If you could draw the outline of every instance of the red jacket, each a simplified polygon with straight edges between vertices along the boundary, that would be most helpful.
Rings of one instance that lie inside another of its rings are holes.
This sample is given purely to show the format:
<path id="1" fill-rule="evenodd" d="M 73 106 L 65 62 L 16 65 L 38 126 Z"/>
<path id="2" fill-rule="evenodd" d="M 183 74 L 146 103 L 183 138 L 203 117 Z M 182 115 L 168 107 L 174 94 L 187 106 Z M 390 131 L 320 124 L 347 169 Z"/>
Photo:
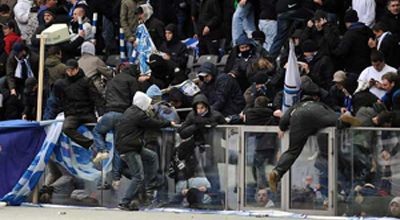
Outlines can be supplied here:
<path id="1" fill-rule="evenodd" d="M 5 36 L 4 38 L 4 42 L 5 44 L 4 49 L 7 55 L 9 55 L 15 42 L 17 42 L 21 41 L 21 37 L 17 34 L 15 32 L 11 32 L 11 33 Z"/>

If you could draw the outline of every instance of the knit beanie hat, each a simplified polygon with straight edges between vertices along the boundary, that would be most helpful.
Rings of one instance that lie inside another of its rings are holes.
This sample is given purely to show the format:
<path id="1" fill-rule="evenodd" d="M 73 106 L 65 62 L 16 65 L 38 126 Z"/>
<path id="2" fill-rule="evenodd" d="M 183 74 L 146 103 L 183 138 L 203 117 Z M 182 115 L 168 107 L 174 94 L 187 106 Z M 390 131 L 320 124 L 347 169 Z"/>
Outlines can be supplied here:
<path id="1" fill-rule="evenodd" d="M 344 18 L 344 22 L 355 23 L 353 22 L 358 22 L 359 20 L 358 16 L 357 11 L 356 11 L 352 9 L 350 10 L 348 10 L 345 14 Z"/>
<path id="2" fill-rule="evenodd" d="M 318 49 L 317 45 L 314 41 L 310 40 L 307 40 L 302 43 L 302 48 L 303 52 L 316 52 Z"/>
<path id="3" fill-rule="evenodd" d="M 150 98 L 154 98 L 159 97 L 162 95 L 160 88 L 156 85 L 154 84 L 148 88 L 146 92 L 146 93 Z"/>
<path id="4" fill-rule="evenodd" d="M 54 17 L 52 18 L 56 18 L 56 12 L 54 8 L 47 8 L 44 12 L 45 15 L 46 13 L 51 15 L 52 16 Z"/>
<path id="5" fill-rule="evenodd" d="M 267 74 L 260 72 L 258 73 L 251 78 L 252 81 L 257 84 L 263 84 L 267 82 L 268 78 Z"/>
<path id="6" fill-rule="evenodd" d="M 236 44 L 239 45 L 252 45 L 253 43 L 246 35 L 242 35 L 236 40 Z"/>
<path id="7" fill-rule="evenodd" d="M 259 30 L 255 30 L 257 31 L 252 32 L 252 39 L 254 40 L 258 40 L 262 42 L 264 42 L 266 38 L 265 34 L 263 34 L 265 33 Z"/>
<path id="8" fill-rule="evenodd" d="M 320 90 L 319 86 L 312 81 L 310 77 L 306 76 L 302 76 L 304 77 L 301 77 L 301 86 L 302 94 L 304 95 L 308 95 L 312 96 L 317 95 L 319 96 L 320 94 Z"/>
<path id="9" fill-rule="evenodd" d="M 12 50 L 16 53 L 18 53 L 24 50 L 25 48 L 26 50 L 26 46 L 21 42 L 17 42 L 13 44 Z"/>
<path id="10" fill-rule="evenodd" d="M 78 62 L 74 59 L 70 59 L 64 64 L 66 65 L 66 69 L 70 69 L 79 67 L 79 66 Z"/>

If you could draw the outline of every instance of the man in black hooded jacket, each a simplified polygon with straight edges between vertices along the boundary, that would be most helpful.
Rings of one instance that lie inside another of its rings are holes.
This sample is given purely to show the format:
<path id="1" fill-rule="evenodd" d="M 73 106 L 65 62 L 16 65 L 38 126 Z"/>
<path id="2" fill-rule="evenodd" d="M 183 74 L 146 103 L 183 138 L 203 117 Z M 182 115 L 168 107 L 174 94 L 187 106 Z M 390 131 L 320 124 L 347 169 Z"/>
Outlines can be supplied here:
<path id="1" fill-rule="evenodd" d="M 165 40 L 161 45 L 160 49 L 159 50 L 164 53 L 163 55 L 163 59 L 168 61 L 173 62 L 174 66 L 178 67 L 183 70 L 185 70 L 187 62 L 188 56 L 186 45 L 181 42 L 180 43 L 179 37 L 177 32 L 177 28 L 175 24 L 170 24 L 165 27 Z"/>
<path id="2" fill-rule="evenodd" d="M 226 122 L 224 118 L 221 113 L 212 109 L 209 104 L 206 96 L 202 94 L 199 94 L 194 97 L 192 104 L 193 109 L 187 116 L 185 120 L 177 131 L 182 139 L 185 139 L 177 149 L 176 148 L 175 154 L 180 161 L 185 161 L 186 169 L 180 171 L 176 169 L 176 164 L 173 167 L 174 172 L 169 174 L 176 179 L 188 179 L 195 176 L 196 169 L 198 164 L 196 159 L 194 150 L 196 146 L 202 146 L 206 144 L 207 136 L 210 130 L 205 127 L 206 125 L 210 125 L 213 127 L 219 124 L 225 124 Z M 172 163 L 176 163 L 177 161 L 172 161 Z"/>
<path id="3" fill-rule="evenodd" d="M 243 94 L 237 81 L 231 75 L 227 74 L 219 73 L 217 68 L 213 63 L 205 62 L 199 69 L 198 75 L 200 79 L 203 83 L 200 89 L 205 95 L 208 99 L 211 107 L 215 110 L 219 111 L 225 116 L 235 115 L 241 112 L 245 106 L 245 102 Z"/>

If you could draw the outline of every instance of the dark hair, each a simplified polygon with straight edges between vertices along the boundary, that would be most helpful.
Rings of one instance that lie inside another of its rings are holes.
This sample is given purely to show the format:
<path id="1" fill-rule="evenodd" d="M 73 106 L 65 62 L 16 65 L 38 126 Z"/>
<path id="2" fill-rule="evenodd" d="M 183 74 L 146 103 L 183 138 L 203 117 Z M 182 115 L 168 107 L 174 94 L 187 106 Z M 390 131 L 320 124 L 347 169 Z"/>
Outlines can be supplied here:
<path id="1" fill-rule="evenodd" d="M 75 7 L 74 11 L 77 9 L 81 9 L 83 12 L 85 16 L 87 16 L 86 7 L 85 9 L 84 4 L 79 4 Z"/>
<path id="2" fill-rule="evenodd" d="M 190 188 L 187 193 L 186 196 L 186 198 L 189 204 L 189 207 L 193 208 L 198 206 L 202 204 L 203 203 L 202 201 L 204 197 L 204 192 L 202 192 L 196 188 Z"/>
<path id="3" fill-rule="evenodd" d="M 184 100 L 184 94 L 176 88 L 172 88 L 169 92 L 168 94 L 169 96 L 169 101 L 173 101 L 177 102 L 178 101 L 183 102 Z"/>
<path id="4" fill-rule="evenodd" d="M 387 29 L 387 25 L 382 22 L 379 22 L 375 24 L 372 28 L 373 31 L 381 31 L 385 32 L 389 29 Z"/>
<path id="5" fill-rule="evenodd" d="M 6 27 L 10 29 L 13 29 L 15 33 L 16 29 L 16 27 L 15 29 L 16 25 L 15 22 L 12 20 L 10 20 L 8 21 L 4 24 L 2 25 L 4 29 L 4 27 Z"/>
<path id="6" fill-rule="evenodd" d="M 258 96 L 255 100 L 254 106 L 257 107 L 268 107 L 268 103 L 271 101 L 265 96 Z"/>
<path id="7" fill-rule="evenodd" d="M 74 69 L 79 67 L 79 66 L 78 62 L 74 59 L 70 59 L 66 61 L 66 68 L 69 69 L 67 68 L 72 68 Z"/>
<path id="8" fill-rule="evenodd" d="M 392 2 L 396 2 L 396 1 L 400 3 L 400 0 L 388 0 L 387 2 L 387 6 L 389 6 Z"/>
<path id="9" fill-rule="evenodd" d="M 392 112 L 386 111 L 384 111 L 378 114 L 378 125 L 381 126 L 388 123 L 391 124 L 391 123 L 393 119 L 394 113 Z"/>
<path id="10" fill-rule="evenodd" d="M 60 47 L 58 46 L 53 46 L 49 47 L 49 48 L 47 52 L 48 56 L 55 55 L 59 54 L 61 51 Z"/>
<path id="11" fill-rule="evenodd" d="M 142 7 L 138 7 L 135 11 L 135 14 L 138 15 L 145 13 L 144 12 L 143 8 Z"/>
<path id="12" fill-rule="evenodd" d="M 387 72 L 389 73 L 385 73 L 381 78 L 382 80 L 384 79 L 390 82 L 390 83 L 395 82 L 397 82 L 399 78 L 397 74 L 398 73 L 392 72 Z"/>
<path id="13" fill-rule="evenodd" d="M 6 13 L 10 12 L 10 7 L 6 4 L 1 4 L 0 7 L 0 12 Z"/>
<path id="14" fill-rule="evenodd" d="M 384 56 L 385 55 L 381 52 L 377 50 L 373 50 L 371 53 L 370 58 L 372 63 L 373 62 L 383 62 L 385 61 Z"/>

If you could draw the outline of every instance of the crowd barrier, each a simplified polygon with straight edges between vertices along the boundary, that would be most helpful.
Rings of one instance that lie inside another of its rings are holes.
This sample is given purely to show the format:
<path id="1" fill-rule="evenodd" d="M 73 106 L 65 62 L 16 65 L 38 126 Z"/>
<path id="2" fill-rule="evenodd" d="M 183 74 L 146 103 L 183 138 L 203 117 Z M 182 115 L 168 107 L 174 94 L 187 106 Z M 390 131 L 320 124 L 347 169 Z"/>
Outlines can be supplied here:
<path id="1" fill-rule="evenodd" d="M 202 149 L 196 149 L 196 158 L 203 169 L 200 175 L 206 176 L 211 184 L 210 196 L 212 201 L 206 205 L 206 209 L 247 211 L 258 210 L 278 210 L 311 215 L 342 216 L 353 216 L 359 214 L 378 217 L 391 215 L 390 204 L 394 201 L 400 201 L 396 196 L 400 196 L 400 157 L 398 153 L 400 142 L 400 129 L 384 128 L 355 128 L 340 130 L 332 127 L 321 130 L 318 134 L 310 137 L 301 154 L 291 169 L 282 179 L 275 194 L 270 192 L 268 186 L 267 175 L 276 164 L 278 158 L 288 145 L 288 133 L 280 140 L 277 135 L 278 127 L 272 126 L 238 126 L 222 125 L 215 128 L 209 128 L 206 137 L 207 146 Z M 77 189 L 85 189 L 80 193 L 89 195 L 90 200 L 79 200 L 79 192 L 74 194 L 74 199 L 60 191 L 53 194 L 52 203 L 67 205 L 85 205 L 111 207 L 116 207 L 127 187 L 128 181 L 125 177 L 118 191 L 105 186 L 112 184 L 110 173 L 103 172 L 101 182 L 68 180 L 60 185 L 73 183 Z M 168 177 L 170 163 L 173 149 L 178 146 L 181 140 L 173 129 L 162 130 L 156 150 L 160 156 L 160 182 L 164 182 L 157 193 L 158 203 L 153 207 L 185 207 L 185 202 L 175 200 L 180 192 L 176 192 L 175 180 Z M 261 192 L 273 202 L 266 204 L 258 200 Z M 261 191 L 256 188 L 264 184 L 268 190 Z"/>

